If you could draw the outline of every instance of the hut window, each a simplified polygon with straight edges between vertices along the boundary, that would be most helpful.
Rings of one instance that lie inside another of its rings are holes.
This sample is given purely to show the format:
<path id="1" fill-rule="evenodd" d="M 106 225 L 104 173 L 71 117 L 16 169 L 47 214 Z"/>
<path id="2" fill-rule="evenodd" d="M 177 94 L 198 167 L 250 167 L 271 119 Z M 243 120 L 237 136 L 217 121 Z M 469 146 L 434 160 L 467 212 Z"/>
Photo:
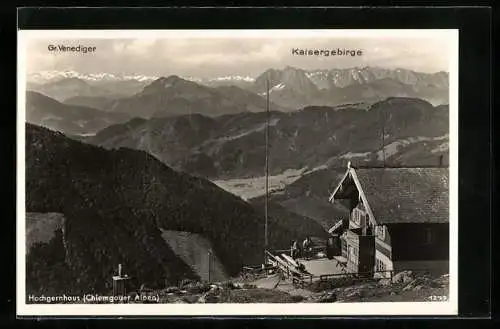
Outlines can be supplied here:
<path id="1" fill-rule="evenodd" d="M 361 210 L 357 208 L 354 208 L 352 214 L 352 221 L 357 224 L 360 225 L 362 217 L 364 216 L 364 212 Z"/>
<path id="2" fill-rule="evenodd" d="M 365 221 L 364 225 L 366 226 L 366 234 L 369 235 L 374 235 L 373 228 L 373 227 L 370 221 L 369 216 L 367 213 L 365 216 Z"/>
<path id="3" fill-rule="evenodd" d="M 381 261 L 382 260 L 376 259 L 376 271 L 380 272 L 385 271 L 385 264 Z"/>
<path id="4" fill-rule="evenodd" d="M 381 240 L 385 240 L 385 230 L 384 226 L 376 226 L 376 237 Z"/>
<path id="5" fill-rule="evenodd" d="M 347 243 L 346 245 L 345 241 L 341 240 L 341 243 L 342 255 L 347 258 Z"/>

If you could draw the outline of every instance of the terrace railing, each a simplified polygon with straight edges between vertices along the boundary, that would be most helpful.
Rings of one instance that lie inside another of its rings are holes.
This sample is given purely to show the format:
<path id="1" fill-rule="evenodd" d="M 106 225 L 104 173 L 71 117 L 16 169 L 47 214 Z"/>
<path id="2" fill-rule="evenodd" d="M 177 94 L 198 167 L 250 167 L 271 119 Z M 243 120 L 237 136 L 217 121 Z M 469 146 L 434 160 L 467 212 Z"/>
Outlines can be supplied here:
<path id="1" fill-rule="evenodd" d="M 278 255 L 273 254 L 266 250 L 266 264 L 270 265 L 274 267 L 280 271 L 285 277 L 291 279 L 293 284 L 296 285 L 303 286 L 308 283 L 312 283 L 313 277 L 311 274 L 305 273 L 302 272 L 298 269 L 286 259 L 279 255 L 286 254 L 283 252 Z M 276 253 L 283 250 L 277 250 Z"/>

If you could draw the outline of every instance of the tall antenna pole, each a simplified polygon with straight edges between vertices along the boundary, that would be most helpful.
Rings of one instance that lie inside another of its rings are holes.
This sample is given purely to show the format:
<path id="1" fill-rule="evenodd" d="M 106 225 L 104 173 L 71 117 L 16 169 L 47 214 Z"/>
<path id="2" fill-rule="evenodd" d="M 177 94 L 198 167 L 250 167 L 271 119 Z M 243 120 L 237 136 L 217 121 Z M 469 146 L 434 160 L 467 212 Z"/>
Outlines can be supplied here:
<path id="1" fill-rule="evenodd" d="M 265 150 L 265 187 L 266 191 L 265 204 L 265 249 L 267 249 L 268 243 L 268 209 L 269 187 L 269 161 L 268 157 L 269 157 L 268 151 L 269 145 L 269 81 L 270 80 L 266 79 L 266 89 L 267 93 L 266 102 L 266 119 L 265 142 L 266 143 Z"/>
<path id="2" fill-rule="evenodd" d="M 386 109 L 383 109 L 383 113 L 382 130 L 382 146 L 383 164 L 384 169 L 386 167 L 386 163 L 385 146 L 385 133 Z"/>

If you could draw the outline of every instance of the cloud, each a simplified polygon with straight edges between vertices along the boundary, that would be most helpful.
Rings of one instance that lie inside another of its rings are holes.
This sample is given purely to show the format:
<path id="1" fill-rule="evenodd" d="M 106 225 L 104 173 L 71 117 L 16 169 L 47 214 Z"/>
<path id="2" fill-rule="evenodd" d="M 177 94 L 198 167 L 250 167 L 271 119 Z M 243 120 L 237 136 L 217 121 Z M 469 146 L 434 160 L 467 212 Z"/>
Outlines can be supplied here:
<path id="1" fill-rule="evenodd" d="M 233 37 L 215 38 L 201 38 L 179 38 L 159 39 L 151 38 L 129 39 L 65 39 L 58 40 L 40 39 L 30 41 L 27 51 L 27 66 L 28 72 L 47 70 L 73 70 L 83 73 L 96 73 L 100 72 L 133 74 L 164 75 L 176 74 L 180 75 L 205 77 L 234 74 L 255 76 L 270 68 L 280 68 L 291 66 L 307 69 L 319 69 L 342 68 L 358 66 L 377 66 L 389 68 L 404 68 L 427 72 L 447 71 L 450 48 L 449 42 L 442 38 L 318 38 L 309 39 L 301 38 L 237 38 Z M 347 57 L 297 56 L 292 54 L 292 48 L 323 49 L 362 49 L 363 57 Z M 88 54 L 55 52 L 48 51 L 48 44 L 81 45 L 96 47 L 96 52 Z"/>

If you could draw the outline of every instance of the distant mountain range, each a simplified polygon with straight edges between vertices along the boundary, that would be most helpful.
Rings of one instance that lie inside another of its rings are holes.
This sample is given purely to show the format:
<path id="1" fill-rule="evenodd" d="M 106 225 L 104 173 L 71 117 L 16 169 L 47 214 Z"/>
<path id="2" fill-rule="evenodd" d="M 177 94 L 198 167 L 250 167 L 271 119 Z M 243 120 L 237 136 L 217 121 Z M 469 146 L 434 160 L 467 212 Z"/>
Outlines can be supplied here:
<path id="1" fill-rule="evenodd" d="M 119 95 L 101 87 L 97 87 L 77 78 L 68 78 L 31 88 L 39 93 L 46 95 L 53 95 L 54 99 L 63 100 L 65 104 L 95 108 L 105 112 L 145 118 L 171 116 L 198 113 L 210 116 L 215 116 L 225 114 L 249 112 L 261 112 L 266 110 L 266 100 L 253 92 L 232 85 L 228 86 L 209 87 L 175 76 L 170 76 L 157 79 L 143 87 L 140 91 L 128 96 Z M 270 107 L 275 110 L 290 111 L 290 109 L 270 103 Z M 124 91 L 116 86 L 117 91 Z M 121 80 L 120 84 L 128 83 Z"/>
<path id="2" fill-rule="evenodd" d="M 370 106 L 310 107 L 294 112 L 270 112 L 270 172 L 277 174 L 287 169 L 313 168 L 324 165 L 344 168 L 348 160 L 358 164 L 381 165 L 384 161 L 388 165 L 437 165 L 441 154 L 447 160 L 449 123 L 448 106 L 435 107 L 423 100 L 408 98 L 390 98 Z M 85 142 L 108 148 L 127 147 L 146 151 L 165 163 L 177 169 L 212 179 L 222 179 L 260 176 L 264 174 L 266 113 L 249 113 L 225 115 L 213 118 L 197 114 L 168 118 L 138 119 L 105 128 L 94 136 L 83 138 Z"/>
<path id="3" fill-rule="evenodd" d="M 261 112 L 266 110 L 266 100 L 251 92 L 235 86 L 230 86 L 213 88 L 198 84 L 194 82 L 183 79 L 177 76 L 170 76 L 166 78 L 160 78 L 148 85 L 140 92 L 132 96 L 118 100 L 106 110 L 110 112 L 122 113 L 147 118 L 190 114 L 191 113 L 198 113 L 210 116 L 248 112 Z M 272 104 L 273 108 L 283 110 L 282 107 Z"/>
<path id="4" fill-rule="evenodd" d="M 151 288 L 160 288 L 177 284 L 184 279 L 196 279 L 200 277 L 195 265 L 186 263 L 194 255 L 188 255 L 184 243 L 196 245 L 198 258 L 203 258 L 209 245 L 225 273 L 231 276 L 238 274 L 244 265 L 257 265 L 262 262 L 264 242 L 264 219 L 261 212 L 241 199 L 223 190 L 207 180 L 176 172 L 144 152 L 129 149 L 107 150 L 70 139 L 61 134 L 30 124 L 26 124 L 26 229 L 28 233 L 26 263 L 27 294 L 48 294 L 111 293 L 111 276 L 115 274 L 117 265 L 122 263 L 127 274 L 133 278 L 131 289 L 144 285 Z M 291 239 L 309 236 L 326 237 L 325 230 L 315 222 L 297 215 L 289 214 L 284 210 L 269 219 L 269 239 L 271 248 L 287 248 Z"/>
<path id="5" fill-rule="evenodd" d="M 281 70 L 273 69 L 267 70 L 257 77 L 229 76 L 209 78 L 183 77 L 180 79 L 207 87 L 235 86 L 252 92 L 263 97 L 267 89 L 266 81 L 269 80 L 270 98 L 277 108 L 299 109 L 311 105 L 323 106 L 335 106 L 341 104 L 366 102 L 371 103 L 390 97 L 412 97 L 424 99 L 435 105 L 448 104 L 449 77 L 447 72 L 424 73 L 403 69 L 386 69 L 373 67 L 321 70 L 305 70 L 288 66 Z M 60 101 L 65 101 L 73 97 L 82 97 L 86 98 L 101 97 L 112 99 L 137 96 L 153 85 L 176 76 L 162 77 L 140 75 L 82 74 L 72 71 L 61 72 L 49 71 L 28 75 L 28 89 L 40 92 Z M 93 104 L 101 109 L 107 109 L 110 105 L 106 101 L 103 106 L 99 101 L 89 99 L 87 104 L 81 98 L 77 104 L 84 105 Z M 167 98 L 169 94 L 157 97 Z"/>
<path id="6" fill-rule="evenodd" d="M 151 81 L 145 80 L 137 80 L 133 79 L 129 80 L 89 80 L 76 77 L 66 77 L 68 78 L 54 79 L 46 83 L 32 82 L 28 82 L 27 86 L 27 90 L 32 91 L 36 91 L 61 102 L 80 97 L 92 100 L 92 98 L 99 98 L 104 97 L 110 99 L 117 99 L 133 95 L 141 90 Z"/>
<path id="7" fill-rule="evenodd" d="M 124 113 L 111 113 L 84 106 L 76 105 L 70 105 L 59 102 L 51 98 L 36 92 L 28 91 L 26 94 L 26 121 L 38 125 L 73 135 L 77 135 L 94 134 L 104 128 L 114 124 L 123 123 L 131 119 L 130 116 Z"/>
<path id="8" fill-rule="evenodd" d="M 70 78 L 77 78 L 92 83 L 118 82 L 131 81 L 143 82 L 145 84 L 152 82 L 161 76 L 156 76 L 137 74 L 109 74 L 111 73 L 83 74 L 75 71 L 69 70 L 67 71 L 42 71 L 29 74 L 27 78 L 30 83 L 39 84 L 44 84 Z M 231 75 L 227 76 L 223 76 L 210 78 L 184 77 L 184 79 L 211 86 L 247 84 L 252 83 L 256 80 L 248 76 Z"/>
<path id="9" fill-rule="evenodd" d="M 390 97 L 412 97 L 424 99 L 436 105 L 448 103 L 448 75 L 445 71 L 432 74 L 415 72 L 410 70 L 399 69 L 393 70 L 372 67 L 307 71 L 288 66 L 282 70 L 269 69 L 257 78 L 251 90 L 262 95 L 266 92 L 266 80 L 268 80 L 271 88 L 270 99 L 278 104 L 284 106 L 301 107 L 311 105 L 334 105 L 363 102 L 374 102 Z"/>

